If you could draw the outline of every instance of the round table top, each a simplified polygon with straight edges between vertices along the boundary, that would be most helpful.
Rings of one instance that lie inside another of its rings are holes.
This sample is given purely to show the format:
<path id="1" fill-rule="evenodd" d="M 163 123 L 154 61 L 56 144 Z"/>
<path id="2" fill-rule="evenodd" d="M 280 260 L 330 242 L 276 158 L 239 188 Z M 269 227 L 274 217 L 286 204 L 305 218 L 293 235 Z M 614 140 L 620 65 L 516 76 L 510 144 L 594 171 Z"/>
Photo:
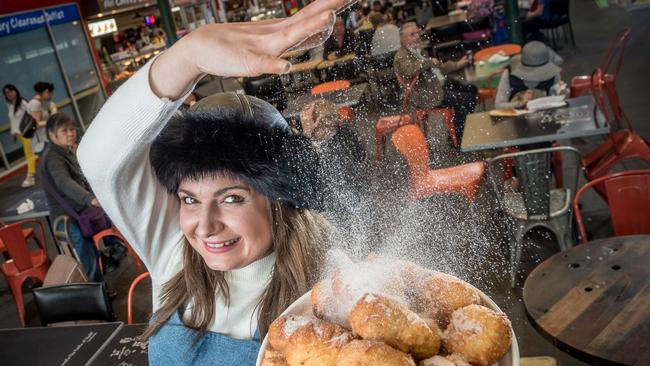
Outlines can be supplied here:
<path id="1" fill-rule="evenodd" d="M 611 364 L 638 365 L 645 364 L 650 360 L 650 235 L 616 237 L 589 242 L 557 254 L 543 262 L 531 272 L 524 285 L 523 298 L 528 315 L 536 328 L 559 348 L 588 362 Z"/>

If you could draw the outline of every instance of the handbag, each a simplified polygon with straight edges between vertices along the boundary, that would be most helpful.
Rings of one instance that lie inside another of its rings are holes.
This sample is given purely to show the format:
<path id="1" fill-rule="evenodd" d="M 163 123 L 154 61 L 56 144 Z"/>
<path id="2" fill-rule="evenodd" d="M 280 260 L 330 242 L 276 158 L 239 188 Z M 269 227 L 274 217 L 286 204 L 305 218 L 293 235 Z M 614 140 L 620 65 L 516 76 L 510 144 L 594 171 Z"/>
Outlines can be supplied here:
<path id="1" fill-rule="evenodd" d="M 54 185 L 47 173 L 41 170 L 39 171 L 40 179 L 46 192 L 47 192 L 54 197 L 68 215 L 76 220 L 84 238 L 92 238 L 93 235 L 102 230 L 109 228 L 110 226 L 105 213 L 102 208 L 91 205 L 78 212 L 74 210 L 71 206 L 60 194 Z"/>
<path id="2" fill-rule="evenodd" d="M 25 138 L 32 138 L 37 130 L 37 122 L 31 115 L 28 111 L 25 111 L 19 125 L 20 134 Z"/>

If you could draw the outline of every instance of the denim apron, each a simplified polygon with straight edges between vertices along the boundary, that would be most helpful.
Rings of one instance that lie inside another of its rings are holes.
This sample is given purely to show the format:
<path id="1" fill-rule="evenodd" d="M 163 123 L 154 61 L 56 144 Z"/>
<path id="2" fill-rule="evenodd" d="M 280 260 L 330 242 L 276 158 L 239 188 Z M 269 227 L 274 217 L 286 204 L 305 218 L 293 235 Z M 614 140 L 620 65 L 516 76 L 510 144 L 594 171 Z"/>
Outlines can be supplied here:
<path id="1" fill-rule="evenodd" d="M 231 338 L 215 332 L 207 331 L 199 340 L 195 342 L 197 331 L 187 327 L 183 324 L 177 310 L 170 318 L 149 340 L 148 351 L 149 364 L 153 366 L 192 365 L 199 364 L 203 365 L 226 366 L 240 365 L 245 366 L 255 366 L 261 344 L 259 340 L 259 332 L 256 332 L 252 340 L 242 340 Z"/>

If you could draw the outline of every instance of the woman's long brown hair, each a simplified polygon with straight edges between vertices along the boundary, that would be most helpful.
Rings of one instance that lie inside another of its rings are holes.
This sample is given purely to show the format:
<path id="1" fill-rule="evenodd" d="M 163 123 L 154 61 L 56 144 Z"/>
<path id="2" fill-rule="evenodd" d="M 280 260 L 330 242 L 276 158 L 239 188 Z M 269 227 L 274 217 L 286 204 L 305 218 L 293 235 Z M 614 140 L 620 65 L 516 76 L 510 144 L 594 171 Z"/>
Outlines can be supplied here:
<path id="1" fill-rule="evenodd" d="M 261 339 L 265 336 L 272 321 L 276 318 L 295 300 L 310 289 L 318 278 L 328 234 L 328 222 L 320 215 L 307 209 L 298 209 L 277 203 L 271 203 L 273 230 L 273 249 L 276 254 L 276 261 L 270 282 L 259 303 L 258 328 Z M 185 325 L 198 331 L 200 335 L 204 333 L 218 314 L 215 314 L 215 296 L 222 296 L 226 305 L 230 305 L 229 291 L 224 272 L 210 269 L 199 254 L 185 240 L 183 251 L 183 269 L 171 279 L 163 285 L 160 301 L 162 305 L 152 318 L 152 322 L 143 335 L 146 339 L 156 333 L 177 310 L 191 304 L 190 318 L 182 320 Z"/>

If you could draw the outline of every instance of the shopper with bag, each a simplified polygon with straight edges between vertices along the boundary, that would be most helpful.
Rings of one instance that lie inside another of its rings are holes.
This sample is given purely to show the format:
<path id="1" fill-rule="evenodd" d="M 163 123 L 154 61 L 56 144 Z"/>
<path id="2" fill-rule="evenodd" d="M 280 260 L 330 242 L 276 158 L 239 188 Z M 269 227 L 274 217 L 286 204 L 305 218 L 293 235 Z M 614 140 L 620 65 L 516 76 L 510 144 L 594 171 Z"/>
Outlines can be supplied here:
<path id="1" fill-rule="evenodd" d="M 31 137 L 21 129 L 22 123 L 24 119 L 30 119 L 31 117 L 27 112 L 26 114 L 28 103 L 21 95 L 18 89 L 13 84 L 6 84 L 3 88 L 3 92 L 8 108 L 8 115 L 10 122 L 10 132 L 14 140 L 19 139 L 22 145 L 25 158 L 27 162 L 27 174 L 21 185 L 24 189 L 33 186 L 35 182 L 34 178 L 36 171 L 36 156 L 33 152 L 31 144 Z"/>
<path id="2" fill-rule="evenodd" d="M 52 217 L 64 214 L 70 216 L 69 232 L 80 260 L 86 271 L 89 281 L 94 282 L 103 282 L 103 277 L 98 267 L 98 252 L 92 239 L 92 235 L 110 226 L 105 214 L 82 173 L 76 158 L 77 135 L 76 122 L 63 113 L 52 114 L 47 121 L 45 129 L 51 143 L 45 151 L 39 171 L 40 179 L 48 200 Z"/>
<path id="3" fill-rule="evenodd" d="M 33 88 L 36 93 L 28 103 L 27 110 L 29 112 L 35 123 L 35 128 L 31 140 L 33 152 L 41 157 L 47 146 L 47 134 L 45 130 L 45 125 L 49 116 L 57 112 L 57 107 L 52 101 L 54 86 L 51 82 L 40 81 L 34 84 Z"/>

